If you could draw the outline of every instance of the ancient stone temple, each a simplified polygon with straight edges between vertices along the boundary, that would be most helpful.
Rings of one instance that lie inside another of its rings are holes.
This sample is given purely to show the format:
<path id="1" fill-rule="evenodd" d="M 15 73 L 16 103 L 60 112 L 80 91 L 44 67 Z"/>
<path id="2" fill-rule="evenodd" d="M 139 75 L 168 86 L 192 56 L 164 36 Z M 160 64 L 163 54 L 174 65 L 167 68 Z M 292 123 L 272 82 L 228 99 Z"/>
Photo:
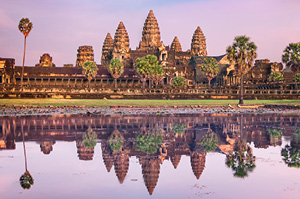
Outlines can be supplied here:
<path id="1" fill-rule="evenodd" d="M 151 9 L 145 21 L 142 33 L 142 39 L 139 44 L 139 50 L 145 51 L 150 50 L 155 50 L 159 47 L 163 45 L 161 41 L 160 42 L 161 36 L 160 38 L 160 33 L 157 20 L 156 19 L 152 10 Z"/>
<path id="2" fill-rule="evenodd" d="M 129 55 L 129 39 L 127 31 L 123 23 L 124 22 L 120 22 L 117 29 L 115 33 L 113 46 L 113 50 L 112 54 L 113 58 L 117 58 L 121 60 L 128 57 Z"/>
<path id="3" fill-rule="evenodd" d="M 207 56 L 206 43 L 206 39 L 200 27 L 198 26 L 193 35 L 191 46 L 191 55 L 194 56 Z"/>
<path id="4" fill-rule="evenodd" d="M 51 54 L 45 53 L 40 57 L 40 59 L 39 63 L 34 66 L 39 67 L 55 67 L 55 65 L 52 61 L 52 57 L 49 55 Z"/>
<path id="5" fill-rule="evenodd" d="M 182 50 L 181 45 L 176 35 L 172 42 L 171 46 L 171 50 L 174 50 L 176 52 L 181 52 Z"/>
<path id="6" fill-rule="evenodd" d="M 102 49 L 101 64 L 103 65 L 107 65 L 111 63 L 108 61 L 112 59 L 112 53 L 114 46 L 114 42 L 110 34 L 111 33 L 107 33 L 107 35 L 104 41 Z"/>
<path id="7" fill-rule="evenodd" d="M 94 58 L 93 47 L 91 46 L 80 46 L 77 51 L 78 52 L 77 54 L 76 67 L 81 68 L 84 63 L 84 62 L 89 61 L 90 61 L 94 62 Z"/>

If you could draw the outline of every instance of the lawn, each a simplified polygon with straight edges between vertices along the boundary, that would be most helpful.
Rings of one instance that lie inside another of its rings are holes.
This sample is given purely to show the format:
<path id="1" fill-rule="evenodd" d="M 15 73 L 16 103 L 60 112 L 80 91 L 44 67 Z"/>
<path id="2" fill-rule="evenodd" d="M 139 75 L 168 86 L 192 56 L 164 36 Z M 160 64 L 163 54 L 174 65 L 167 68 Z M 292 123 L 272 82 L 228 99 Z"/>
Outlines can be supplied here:
<path id="1" fill-rule="evenodd" d="M 239 100 L 123 100 L 125 99 L 120 100 L 118 99 L 114 100 L 92 99 L 0 99 L 0 106 L 7 105 L 18 105 L 16 106 L 25 105 L 50 106 L 50 105 L 55 106 L 83 106 L 90 107 L 95 106 L 99 107 L 114 106 L 186 106 L 195 105 L 210 106 L 233 105 L 237 105 Z M 275 105 L 300 105 L 300 100 L 244 100 L 245 105 L 264 105 L 268 104 Z"/>

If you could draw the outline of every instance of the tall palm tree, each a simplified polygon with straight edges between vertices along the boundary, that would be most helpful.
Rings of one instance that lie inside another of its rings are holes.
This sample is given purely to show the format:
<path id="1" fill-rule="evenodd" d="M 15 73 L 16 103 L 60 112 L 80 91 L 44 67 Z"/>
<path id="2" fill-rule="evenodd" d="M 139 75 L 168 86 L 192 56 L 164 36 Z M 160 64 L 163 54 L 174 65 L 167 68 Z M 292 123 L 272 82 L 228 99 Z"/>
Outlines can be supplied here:
<path id="1" fill-rule="evenodd" d="M 113 58 L 111 61 L 109 66 L 108 69 L 109 72 L 114 79 L 114 87 L 117 88 L 117 79 L 123 74 L 124 70 L 124 66 L 121 62 L 120 59 L 116 58 Z"/>
<path id="2" fill-rule="evenodd" d="M 300 69 L 300 42 L 298 43 L 291 43 L 287 46 L 283 52 L 282 59 L 283 63 L 285 63 L 287 67 L 291 67 L 292 71 L 296 72 L 296 71 Z"/>
<path id="3" fill-rule="evenodd" d="M 235 64 L 235 67 L 237 72 L 240 76 L 240 95 L 239 104 L 244 104 L 243 99 L 243 94 L 244 90 L 243 85 L 244 81 L 243 76 L 247 73 L 249 68 L 252 67 L 254 59 L 257 57 L 256 51 L 257 47 L 254 42 L 250 42 L 250 38 L 244 35 L 243 36 L 239 36 L 235 37 L 234 42 L 232 46 L 228 46 L 226 50 L 227 54 L 227 56 L 231 64 Z"/>
<path id="4" fill-rule="evenodd" d="M 86 61 L 82 66 L 82 73 L 87 77 L 88 81 L 88 88 L 90 88 L 90 81 L 94 78 L 96 77 L 97 73 L 97 66 L 95 62 L 91 61 Z"/>
<path id="5" fill-rule="evenodd" d="M 211 80 L 215 77 L 216 77 L 219 71 L 219 66 L 217 60 L 214 58 L 210 57 L 208 58 L 204 58 L 203 64 L 200 67 L 200 69 L 204 74 L 208 80 L 209 86 L 210 89 L 211 87 Z"/>
<path id="6" fill-rule="evenodd" d="M 24 36 L 24 47 L 23 62 L 22 66 L 21 81 L 21 90 L 23 86 L 24 65 L 25 63 L 25 59 L 26 43 L 26 39 L 32 29 L 33 25 L 32 24 L 28 18 L 22 18 L 19 23 L 18 27 L 21 33 L 22 32 Z"/>

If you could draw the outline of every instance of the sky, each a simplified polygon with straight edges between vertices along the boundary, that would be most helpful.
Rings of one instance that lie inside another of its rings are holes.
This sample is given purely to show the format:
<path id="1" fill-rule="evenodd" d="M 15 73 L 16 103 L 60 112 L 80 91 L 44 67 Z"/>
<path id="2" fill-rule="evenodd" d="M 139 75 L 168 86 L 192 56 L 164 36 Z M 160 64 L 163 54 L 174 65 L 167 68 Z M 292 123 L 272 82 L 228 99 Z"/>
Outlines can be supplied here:
<path id="1" fill-rule="evenodd" d="M 274 62 L 280 62 L 284 48 L 290 43 L 300 42 L 300 0 L 294 0 L 181 0 L 51 0 L 1 0 L 0 15 L 0 58 L 15 58 L 17 66 L 22 65 L 24 38 L 23 34 L 18 30 L 18 24 L 21 18 L 28 17 L 33 24 L 33 28 L 27 39 L 26 58 L 25 65 L 32 66 L 38 63 L 41 55 L 48 52 L 53 58 L 53 63 L 59 66 L 76 63 L 77 50 L 79 46 L 88 45 L 93 46 L 96 64 L 100 64 L 103 43 L 107 33 L 114 34 L 120 21 L 123 21 L 129 35 L 131 49 L 136 49 L 142 36 L 142 29 L 149 11 L 152 10 L 158 22 L 161 34 L 161 39 L 166 46 L 171 45 L 172 40 L 177 36 L 184 51 L 190 49 L 192 36 L 197 27 L 200 26 L 206 38 L 208 55 L 215 56 L 225 54 L 226 47 L 232 44 L 235 36 L 244 35 L 249 36 L 258 47 L 257 51 L 258 59 L 268 59 Z"/>

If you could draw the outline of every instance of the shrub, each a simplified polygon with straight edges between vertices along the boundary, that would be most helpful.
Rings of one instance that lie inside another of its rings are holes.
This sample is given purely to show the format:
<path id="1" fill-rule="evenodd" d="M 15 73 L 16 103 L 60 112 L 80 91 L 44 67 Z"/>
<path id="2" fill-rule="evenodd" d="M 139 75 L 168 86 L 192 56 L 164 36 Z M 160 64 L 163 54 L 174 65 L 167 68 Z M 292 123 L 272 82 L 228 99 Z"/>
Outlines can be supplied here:
<path id="1" fill-rule="evenodd" d="M 176 89 L 184 88 L 184 87 L 186 84 L 186 80 L 185 78 L 180 76 L 177 76 L 173 78 L 172 81 L 172 87 Z"/>
<path id="2" fill-rule="evenodd" d="M 283 77 L 283 75 L 281 73 L 277 72 L 272 72 L 274 73 L 271 73 L 269 77 L 269 81 L 280 81 L 284 80 Z"/>

